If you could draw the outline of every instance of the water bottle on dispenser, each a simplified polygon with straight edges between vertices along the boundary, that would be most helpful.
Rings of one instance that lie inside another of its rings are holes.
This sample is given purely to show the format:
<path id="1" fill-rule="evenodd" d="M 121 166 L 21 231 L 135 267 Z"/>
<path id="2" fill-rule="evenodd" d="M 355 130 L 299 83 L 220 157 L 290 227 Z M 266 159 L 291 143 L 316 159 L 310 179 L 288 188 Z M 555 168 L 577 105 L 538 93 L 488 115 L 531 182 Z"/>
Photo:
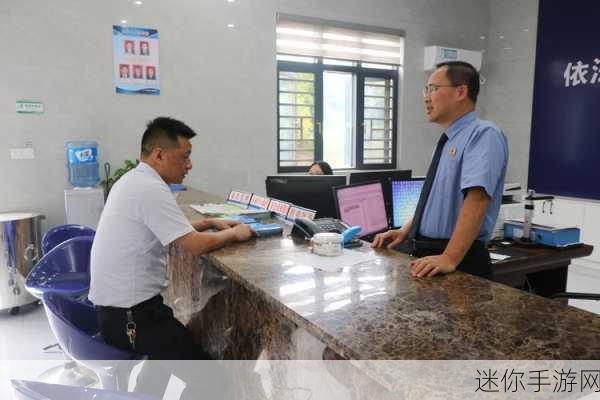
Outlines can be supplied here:
<path id="1" fill-rule="evenodd" d="M 66 145 L 67 165 L 69 173 L 69 182 L 75 187 L 94 187 L 98 185 L 100 181 L 98 158 L 98 144 L 94 141 L 67 141 Z"/>

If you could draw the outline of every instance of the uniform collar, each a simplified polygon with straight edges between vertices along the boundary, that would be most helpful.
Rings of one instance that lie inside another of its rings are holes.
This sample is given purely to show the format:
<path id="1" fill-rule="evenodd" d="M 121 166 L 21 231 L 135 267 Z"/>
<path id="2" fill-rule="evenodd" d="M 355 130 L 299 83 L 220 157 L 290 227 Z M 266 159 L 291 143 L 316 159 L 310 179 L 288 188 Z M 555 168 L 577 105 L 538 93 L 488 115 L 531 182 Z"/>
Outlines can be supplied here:
<path id="1" fill-rule="evenodd" d="M 163 179 L 158 173 L 155 169 L 148 164 L 142 161 L 140 161 L 140 162 L 136 168 L 138 170 L 143 173 L 144 173 L 148 174 L 164 183 Z"/>
<path id="2" fill-rule="evenodd" d="M 472 122 L 477 118 L 476 113 L 473 111 L 462 116 L 456 120 L 450 125 L 446 131 L 446 135 L 448 136 L 449 140 L 453 139 L 464 127 Z"/>

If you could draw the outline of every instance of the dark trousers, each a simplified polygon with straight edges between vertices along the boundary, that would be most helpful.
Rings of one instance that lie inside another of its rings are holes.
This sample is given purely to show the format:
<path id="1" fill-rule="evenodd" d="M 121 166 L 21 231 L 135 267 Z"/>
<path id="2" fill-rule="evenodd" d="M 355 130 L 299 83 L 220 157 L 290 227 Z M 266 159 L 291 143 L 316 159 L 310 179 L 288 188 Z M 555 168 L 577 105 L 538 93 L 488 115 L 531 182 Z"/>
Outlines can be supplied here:
<path id="1" fill-rule="evenodd" d="M 210 360 L 210 356 L 201 349 L 193 340 L 189 331 L 174 317 L 171 309 L 163 303 L 162 296 L 156 296 L 131 308 L 133 319 L 136 325 L 135 350 L 132 346 L 126 333 L 127 309 L 101 306 L 97 307 L 99 324 L 103 338 L 107 343 L 125 350 L 132 351 L 149 356 L 149 361 L 145 362 L 138 376 L 135 387 L 135 392 L 162 398 L 172 374 L 184 381 L 186 386 L 181 398 L 186 400 L 202 398 L 223 399 L 226 395 L 228 385 L 225 370 L 215 362 L 199 361 L 193 364 L 186 360 Z"/>
<path id="2" fill-rule="evenodd" d="M 488 279 L 491 279 L 491 270 L 492 268 L 490 255 L 485 242 L 475 240 L 460 264 L 458 265 L 457 270 Z M 419 237 L 415 242 L 415 248 L 411 254 L 419 258 L 429 256 L 442 254 L 449 240 L 432 239 L 424 237 Z"/>
<path id="3" fill-rule="evenodd" d="M 174 318 L 172 311 L 169 307 L 163 304 L 163 298 L 158 295 L 131 308 L 133 319 L 136 325 L 136 333 L 135 348 L 133 348 L 126 333 L 127 317 L 127 309 L 122 308 L 98 306 L 98 318 L 102 336 L 107 343 L 119 348 L 129 351 L 134 351 L 140 354 L 147 355 L 150 360 L 207 360 L 211 357 L 202 350 L 200 346 L 196 345 L 189 331 L 179 321 Z"/>

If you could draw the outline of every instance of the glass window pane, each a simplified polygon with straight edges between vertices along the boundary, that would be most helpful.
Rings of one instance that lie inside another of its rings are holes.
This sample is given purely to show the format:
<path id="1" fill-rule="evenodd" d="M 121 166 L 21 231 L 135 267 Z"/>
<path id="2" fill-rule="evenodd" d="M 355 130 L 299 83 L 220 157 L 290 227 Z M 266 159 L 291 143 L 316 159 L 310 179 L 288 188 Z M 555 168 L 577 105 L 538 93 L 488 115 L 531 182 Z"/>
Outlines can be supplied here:
<path id="1" fill-rule="evenodd" d="M 303 118 L 302 123 L 302 133 L 301 137 L 304 139 L 314 139 L 314 123 L 312 118 Z"/>
<path id="2" fill-rule="evenodd" d="M 279 86 L 280 92 L 278 96 L 279 104 L 279 133 L 280 167 L 305 166 L 311 164 L 314 158 L 315 147 L 314 138 L 314 83 L 315 75 L 311 73 L 279 71 Z"/>
<path id="3" fill-rule="evenodd" d="M 280 123 L 280 127 L 285 128 L 299 128 L 301 124 L 301 120 L 300 118 L 290 117 L 286 117 L 280 116 L 279 123 Z"/>
<path id="4" fill-rule="evenodd" d="M 385 98 L 381 97 L 369 97 L 365 96 L 365 107 L 385 107 L 386 103 Z"/>
<path id="5" fill-rule="evenodd" d="M 387 113 L 384 109 L 370 108 L 365 108 L 364 112 L 364 116 L 366 120 L 368 118 L 383 119 L 387 117 Z"/>
<path id="6" fill-rule="evenodd" d="M 356 164 L 354 159 L 355 151 L 355 105 L 354 74 L 346 72 L 330 71 L 325 71 L 323 75 L 323 158 L 334 168 L 352 168 Z"/>
<path id="7" fill-rule="evenodd" d="M 312 117 L 313 115 L 313 106 L 301 105 L 281 105 L 279 111 L 281 116 L 291 116 Z"/>
<path id="8" fill-rule="evenodd" d="M 364 117 L 363 160 L 364 164 L 387 164 L 392 163 L 392 155 L 393 115 L 393 79 L 382 78 L 366 77 L 365 82 Z"/>
<path id="9" fill-rule="evenodd" d="M 370 86 L 365 85 L 365 95 L 368 96 L 378 96 L 382 97 L 385 96 L 385 88 L 380 86 L 372 85 L 374 86 L 368 85 Z"/>

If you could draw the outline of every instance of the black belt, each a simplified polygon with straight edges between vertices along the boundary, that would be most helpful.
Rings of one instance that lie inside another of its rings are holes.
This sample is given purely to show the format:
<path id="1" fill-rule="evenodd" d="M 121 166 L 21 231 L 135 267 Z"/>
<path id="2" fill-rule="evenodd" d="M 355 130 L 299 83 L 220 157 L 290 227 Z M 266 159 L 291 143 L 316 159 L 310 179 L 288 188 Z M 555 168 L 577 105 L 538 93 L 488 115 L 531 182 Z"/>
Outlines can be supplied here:
<path id="1" fill-rule="evenodd" d="M 413 248 L 413 251 L 419 250 L 438 251 L 443 252 L 446 248 L 450 240 L 444 239 L 434 239 L 422 237 L 417 237 L 419 238 L 414 239 L 412 244 Z"/>
<path id="2" fill-rule="evenodd" d="M 425 251 L 438 251 L 441 253 L 445 250 L 449 242 L 449 239 L 434 239 L 420 236 L 417 238 L 412 240 L 410 244 L 412 248 L 413 252 L 418 250 Z M 479 240 L 475 240 L 470 247 L 479 246 L 486 248 L 485 242 Z"/>

